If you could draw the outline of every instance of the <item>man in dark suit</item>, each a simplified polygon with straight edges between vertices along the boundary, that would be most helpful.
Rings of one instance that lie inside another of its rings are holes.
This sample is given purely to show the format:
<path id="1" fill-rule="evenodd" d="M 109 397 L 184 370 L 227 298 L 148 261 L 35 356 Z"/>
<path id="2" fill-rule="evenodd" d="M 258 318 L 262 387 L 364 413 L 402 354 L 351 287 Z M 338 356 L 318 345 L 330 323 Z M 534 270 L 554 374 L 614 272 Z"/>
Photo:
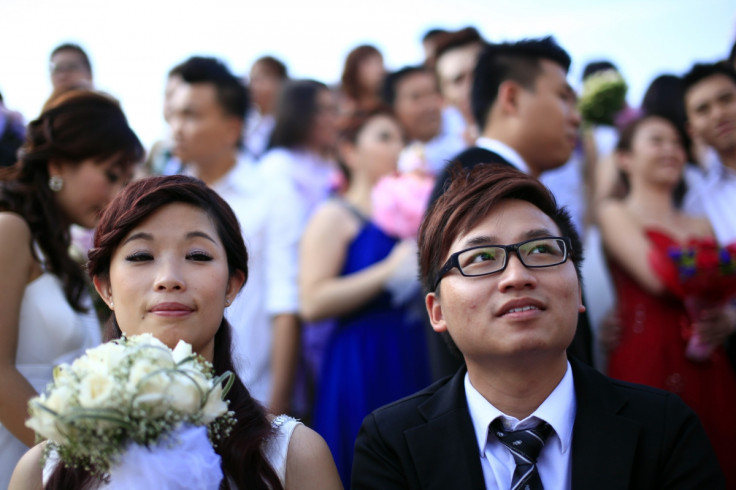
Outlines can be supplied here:
<path id="1" fill-rule="evenodd" d="M 582 245 L 567 212 L 558 208 L 548 189 L 533 177 L 511 168 L 479 165 L 470 170 L 458 169 L 447 190 L 428 210 L 418 237 L 420 277 L 426 292 L 426 306 L 433 329 L 448 337 L 462 354 L 466 365 L 453 377 L 441 381 L 412 396 L 376 410 L 365 419 L 355 445 L 352 489 L 510 489 L 568 488 L 581 489 L 724 488 L 723 475 L 697 416 L 674 394 L 642 386 L 612 380 L 566 355 L 566 349 L 574 337 L 578 314 L 586 308 L 582 303 L 580 268 L 582 260 Z"/>

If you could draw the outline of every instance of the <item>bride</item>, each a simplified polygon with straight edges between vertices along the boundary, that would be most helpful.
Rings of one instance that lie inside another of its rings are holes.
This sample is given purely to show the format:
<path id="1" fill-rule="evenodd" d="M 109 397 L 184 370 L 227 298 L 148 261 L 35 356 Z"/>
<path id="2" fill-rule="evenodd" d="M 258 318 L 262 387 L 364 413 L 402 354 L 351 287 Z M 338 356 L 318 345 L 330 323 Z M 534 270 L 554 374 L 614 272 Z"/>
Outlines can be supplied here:
<path id="1" fill-rule="evenodd" d="M 147 178 L 132 184 L 106 208 L 95 235 L 94 248 L 90 250 L 88 268 L 97 290 L 113 313 L 107 332 L 108 338 L 145 333 L 151 333 L 172 348 L 181 339 L 191 344 L 194 351 L 213 363 L 216 374 L 235 370 L 231 356 L 231 328 L 224 318 L 224 310 L 238 293 L 247 279 L 247 254 L 237 221 L 228 205 L 215 193 L 198 180 L 183 176 Z M 215 448 L 221 459 L 224 478 L 221 488 L 304 489 L 324 489 L 341 488 L 333 460 L 325 443 L 315 432 L 293 419 L 282 416 L 272 418 L 252 397 L 237 377 L 227 397 L 237 422 L 230 435 Z M 42 444 L 31 449 L 18 464 L 11 480 L 10 489 L 63 488 L 97 488 L 101 483 L 82 470 L 49 465 L 41 471 Z"/>

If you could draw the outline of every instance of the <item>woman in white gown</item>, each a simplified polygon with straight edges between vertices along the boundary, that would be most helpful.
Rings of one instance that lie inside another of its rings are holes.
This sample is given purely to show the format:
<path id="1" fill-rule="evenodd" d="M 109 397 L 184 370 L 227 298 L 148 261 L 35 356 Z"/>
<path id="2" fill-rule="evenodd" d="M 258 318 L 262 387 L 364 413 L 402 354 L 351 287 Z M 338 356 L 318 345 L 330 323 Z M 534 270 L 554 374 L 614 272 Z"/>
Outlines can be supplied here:
<path id="1" fill-rule="evenodd" d="M 223 314 L 247 279 L 248 257 L 236 217 L 222 198 L 200 181 L 190 177 L 178 175 L 145 179 L 131 184 L 107 207 L 96 230 L 94 246 L 89 253 L 88 270 L 101 297 L 113 312 L 107 327 L 106 338 L 150 333 L 173 349 L 180 339 L 190 344 L 193 351 L 212 363 L 216 375 L 235 371 L 231 355 L 231 329 Z M 226 397 L 237 421 L 230 434 L 215 447 L 226 483 L 222 488 L 276 489 L 340 489 L 341 485 L 328 448 L 320 436 L 295 420 L 284 416 L 271 417 L 250 394 L 237 375 Z M 101 483 L 82 469 L 67 468 L 47 461 L 43 479 L 39 462 L 42 448 L 40 444 L 27 453 L 18 466 L 9 487 L 13 490 L 38 488 L 42 483 L 49 489 L 98 488 Z M 163 480 L 174 471 L 178 483 L 190 481 L 184 468 L 173 461 L 156 467 Z M 158 476 L 130 488 L 161 488 Z M 123 474 L 137 478 L 140 471 L 134 468 Z"/>
<path id="2" fill-rule="evenodd" d="M 94 228 L 100 211 L 132 176 L 134 164 L 143 158 L 143 147 L 129 126 L 116 100 L 99 93 L 83 90 L 64 93 L 29 125 L 26 140 L 16 165 L 3 170 L 0 176 L 0 318 L 0 488 L 5 488 L 17 461 L 34 441 L 34 433 L 24 426 L 28 400 L 44 389 L 52 377 L 53 366 L 69 361 L 100 342 L 100 327 L 87 291 L 83 268 L 70 255 L 70 225 Z"/>

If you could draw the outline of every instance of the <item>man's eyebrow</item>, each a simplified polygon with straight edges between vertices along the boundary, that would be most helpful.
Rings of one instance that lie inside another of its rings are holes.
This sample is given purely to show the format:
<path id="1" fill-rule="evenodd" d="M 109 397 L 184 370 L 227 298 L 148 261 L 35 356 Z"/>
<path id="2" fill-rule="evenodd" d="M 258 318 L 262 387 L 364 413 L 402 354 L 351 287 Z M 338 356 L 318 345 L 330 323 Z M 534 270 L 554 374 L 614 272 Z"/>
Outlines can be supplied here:
<path id="1" fill-rule="evenodd" d="M 463 248 L 470 248 L 475 246 L 490 245 L 500 245 L 500 241 L 498 237 L 494 235 L 480 235 L 471 238 L 463 242 Z M 531 239 L 551 236 L 555 236 L 558 234 L 546 228 L 538 228 L 529 230 L 521 234 L 519 242 Z"/>

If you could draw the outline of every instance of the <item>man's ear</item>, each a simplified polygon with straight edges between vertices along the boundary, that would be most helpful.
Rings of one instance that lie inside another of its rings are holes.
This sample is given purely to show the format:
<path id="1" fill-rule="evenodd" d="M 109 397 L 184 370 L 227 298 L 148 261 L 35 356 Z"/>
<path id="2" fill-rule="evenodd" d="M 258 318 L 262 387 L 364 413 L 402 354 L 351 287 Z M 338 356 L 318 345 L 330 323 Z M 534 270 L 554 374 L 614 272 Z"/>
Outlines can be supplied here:
<path id="1" fill-rule="evenodd" d="M 522 88 L 517 82 L 510 80 L 506 80 L 500 84 L 495 104 L 505 114 L 516 115 L 519 110 L 519 98 Z"/>
<path id="2" fill-rule="evenodd" d="M 433 292 L 426 294 L 425 303 L 431 326 L 436 333 L 447 331 L 447 327 L 444 318 L 440 298 Z"/>

